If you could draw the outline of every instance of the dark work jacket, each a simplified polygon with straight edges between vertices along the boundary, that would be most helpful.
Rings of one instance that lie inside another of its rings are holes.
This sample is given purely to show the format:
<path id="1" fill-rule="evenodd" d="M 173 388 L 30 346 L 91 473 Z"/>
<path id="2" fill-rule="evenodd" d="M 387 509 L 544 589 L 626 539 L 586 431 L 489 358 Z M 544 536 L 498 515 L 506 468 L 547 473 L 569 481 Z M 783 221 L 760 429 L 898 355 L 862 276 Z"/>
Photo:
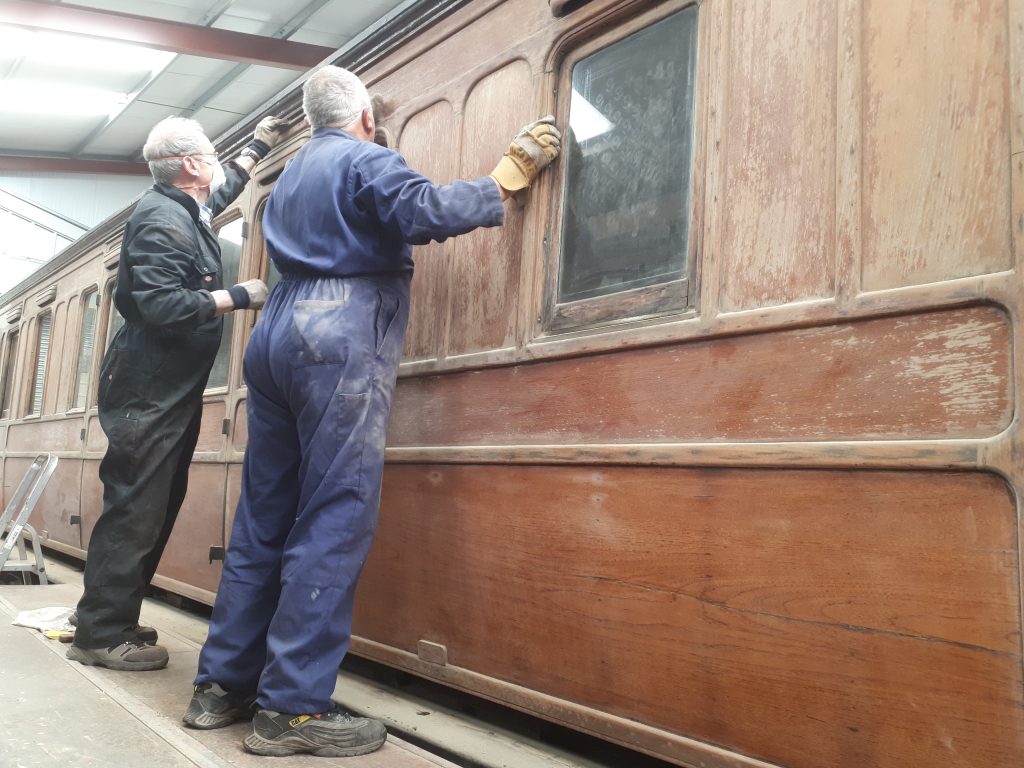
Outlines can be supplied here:
<path id="1" fill-rule="evenodd" d="M 198 203 L 190 196 L 174 187 L 158 183 L 144 193 L 128 220 L 123 238 L 114 301 L 125 322 L 109 345 L 102 364 L 98 403 L 102 415 L 141 419 L 140 429 L 149 418 L 169 419 L 176 424 L 201 405 L 201 396 L 220 345 L 223 319 L 215 316 L 215 303 L 210 292 L 223 288 L 220 248 L 216 234 L 200 220 Z M 248 174 L 232 162 L 225 165 L 226 183 L 206 202 L 215 217 L 241 193 L 249 179 Z"/>

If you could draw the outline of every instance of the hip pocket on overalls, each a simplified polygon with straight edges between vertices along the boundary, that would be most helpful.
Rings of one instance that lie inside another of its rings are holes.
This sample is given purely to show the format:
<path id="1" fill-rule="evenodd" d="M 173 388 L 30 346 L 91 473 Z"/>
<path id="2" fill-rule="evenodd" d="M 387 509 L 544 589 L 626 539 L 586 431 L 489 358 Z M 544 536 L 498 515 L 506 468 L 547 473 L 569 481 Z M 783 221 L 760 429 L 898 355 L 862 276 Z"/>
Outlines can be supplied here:
<path id="1" fill-rule="evenodd" d="M 348 314 L 349 303 L 347 299 L 335 300 L 302 300 L 294 303 L 292 315 L 293 330 L 291 356 L 293 365 L 297 367 L 308 365 L 345 363 L 349 356 L 349 344 L 354 334 L 347 332 L 354 320 Z"/>
<path id="2" fill-rule="evenodd" d="M 336 454 L 331 464 L 331 479 L 340 485 L 353 488 L 360 487 L 363 467 L 364 445 L 373 437 L 367 433 L 371 426 L 368 421 L 370 401 L 370 393 L 354 394 L 337 393 L 334 397 L 334 406 L 337 410 L 336 428 L 337 432 Z"/>

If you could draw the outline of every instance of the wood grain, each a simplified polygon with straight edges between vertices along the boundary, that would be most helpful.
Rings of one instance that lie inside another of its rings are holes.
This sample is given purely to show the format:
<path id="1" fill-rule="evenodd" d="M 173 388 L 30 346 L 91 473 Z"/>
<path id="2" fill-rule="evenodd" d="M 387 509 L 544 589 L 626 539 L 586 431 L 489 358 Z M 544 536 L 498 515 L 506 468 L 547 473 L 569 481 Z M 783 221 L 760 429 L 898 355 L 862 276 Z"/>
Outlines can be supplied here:
<path id="1" fill-rule="evenodd" d="M 1005 428 L 1012 416 L 1010 329 L 1005 314 L 991 307 L 973 308 L 625 351 L 546 363 L 399 380 L 388 439 L 391 446 L 611 443 L 654 443 L 666 441 L 904 439 L 984 437 Z"/>
<path id="2" fill-rule="evenodd" d="M 1012 265 L 1010 246 L 1010 178 L 1008 12 L 1006 0 L 937 3 L 927 0 L 864 0 L 864 224 L 863 283 L 866 290 L 925 283 L 1007 269 Z"/>
<path id="3" fill-rule="evenodd" d="M 837 14 L 835 4 L 804 0 L 770 0 L 759 2 L 731 2 L 724 136 L 723 240 L 720 257 L 721 309 L 727 311 L 834 295 L 835 286 L 835 167 Z"/>
<path id="4" fill-rule="evenodd" d="M 415 272 L 412 287 L 409 325 L 405 341 L 404 355 L 406 359 L 415 360 L 437 358 L 442 354 L 447 311 L 453 241 L 414 247 Z M 437 151 L 441 147 L 450 146 L 458 135 L 458 125 L 450 103 L 441 101 L 414 115 L 403 126 L 398 149 L 413 169 L 423 174 L 438 184 L 447 184 L 455 179 L 459 155 L 453 152 Z"/>
<path id="5" fill-rule="evenodd" d="M 450 664 L 620 716 L 789 766 L 1015 766 L 1024 755 L 1016 512 L 1011 494 L 999 477 L 974 473 L 648 469 L 565 467 L 408 466 L 388 467 L 379 535 L 359 589 L 355 630 L 360 636 L 414 653 L 419 640 L 444 644 Z"/>
<path id="6" fill-rule="evenodd" d="M 477 230 L 455 239 L 449 320 L 449 353 L 453 355 L 509 346 L 514 342 L 522 253 L 523 211 L 511 202 L 505 204 L 505 219 L 503 227 Z M 534 85 L 529 65 L 524 61 L 516 61 L 487 76 L 474 87 L 466 101 L 463 128 L 461 177 L 476 178 L 490 173 L 506 149 L 510 140 L 522 126 L 538 117 L 532 114 Z"/>

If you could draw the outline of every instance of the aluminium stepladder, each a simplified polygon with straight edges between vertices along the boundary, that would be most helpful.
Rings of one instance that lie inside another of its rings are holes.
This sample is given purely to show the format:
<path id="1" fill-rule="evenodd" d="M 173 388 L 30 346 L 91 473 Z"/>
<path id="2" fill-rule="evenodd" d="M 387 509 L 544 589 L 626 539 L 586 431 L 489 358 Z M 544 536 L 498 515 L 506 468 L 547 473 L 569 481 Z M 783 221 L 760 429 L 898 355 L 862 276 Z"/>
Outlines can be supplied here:
<path id="1" fill-rule="evenodd" d="M 24 583 L 28 583 L 28 573 L 35 573 L 41 585 L 48 584 L 38 534 L 27 521 L 58 463 L 58 457 L 50 453 L 38 455 L 28 469 L 0 518 L 0 537 L 5 536 L 0 554 L 0 572 L 21 572 Z M 34 562 L 28 558 L 24 539 L 26 532 L 31 538 Z M 16 546 L 19 551 L 19 560 L 9 561 L 10 555 Z"/>

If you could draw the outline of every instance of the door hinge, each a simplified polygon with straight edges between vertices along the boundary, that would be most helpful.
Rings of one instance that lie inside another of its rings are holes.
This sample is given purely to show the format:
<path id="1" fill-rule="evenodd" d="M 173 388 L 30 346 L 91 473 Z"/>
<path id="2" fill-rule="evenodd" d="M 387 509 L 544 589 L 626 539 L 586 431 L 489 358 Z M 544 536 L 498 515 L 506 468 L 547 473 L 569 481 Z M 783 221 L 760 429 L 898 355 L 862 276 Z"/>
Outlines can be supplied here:
<path id="1" fill-rule="evenodd" d="M 222 424 L 222 434 L 227 435 L 229 434 L 231 423 L 231 418 L 224 418 Z"/>
<path id="2" fill-rule="evenodd" d="M 81 525 L 81 515 L 71 515 L 69 519 L 69 525 Z"/>
<path id="3" fill-rule="evenodd" d="M 244 239 L 248 239 L 249 233 L 249 225 L 248 221 L 243 220 L 241 230 L 241 237 Z"/>
<path id="4" fill-rule="evenodd" d="M 225 557 L 225 548 L 222 546 L 211 546 L 209 549 L 209 563 L 211 564 L 215 561 L 223 561 Z"/>
<path id="5" fill-rule="evenodd" d="M 87 429 L 83 428 L 80 431 L 80 441 L 84 441 L 86 437 L 86 430 Z"/>

